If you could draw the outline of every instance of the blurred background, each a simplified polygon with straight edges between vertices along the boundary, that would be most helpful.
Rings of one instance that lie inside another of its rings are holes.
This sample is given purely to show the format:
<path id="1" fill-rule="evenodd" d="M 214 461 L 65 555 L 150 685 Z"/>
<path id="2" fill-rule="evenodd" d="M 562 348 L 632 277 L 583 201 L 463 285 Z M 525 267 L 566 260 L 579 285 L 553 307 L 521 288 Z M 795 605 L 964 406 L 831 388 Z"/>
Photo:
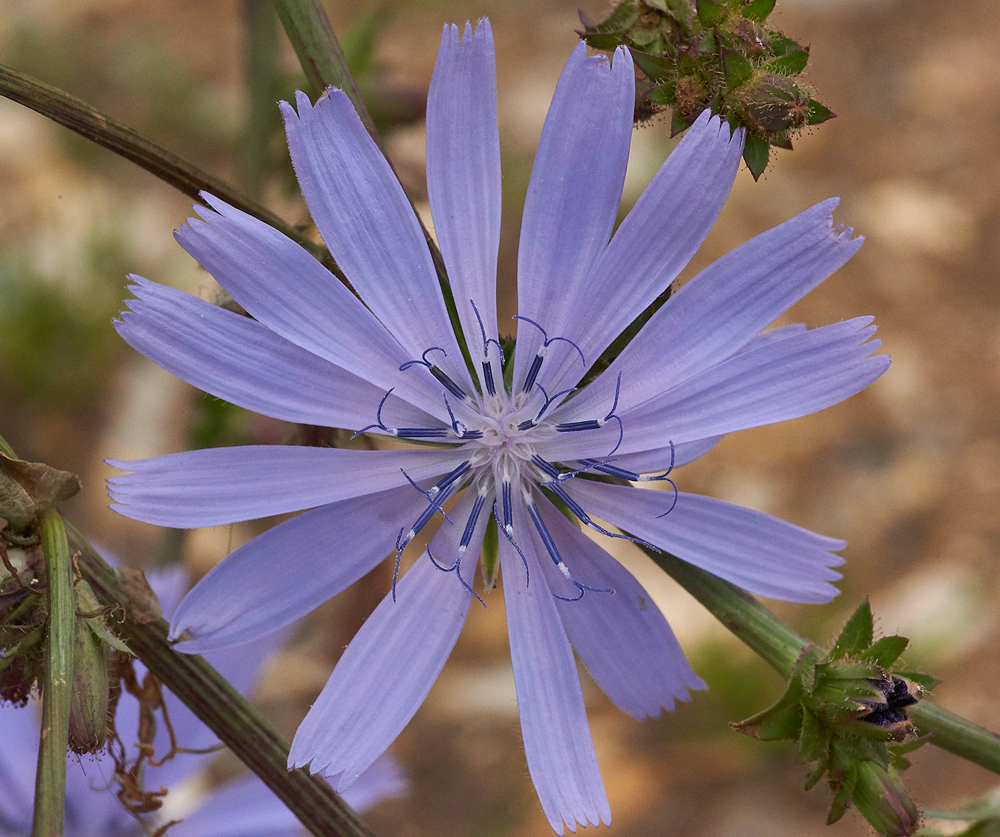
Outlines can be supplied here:
<path id="1" fill-rule="evenodd" d="M 813 416 L 727 437 L 709 455 L 675 474 L 680 488 L 740 503 L 849 542 L 841 597 L 826 607 L 770 604 L 802 634 L 826 644 L 861 600 L 870 596 L 879 631 L 911 637 L 906 663 L 942 679 L 932 699 L 978 723 L 1000 728 L 1000 581 L 1000 419 L 1000 66 L 996 61 L 1000 8 L 993 0 L 780 0 L 769 22 L 812 48 L 807 80 L 837 116 L 777 154 L 759 183 L 743 168 L 719 222 L 682 280 L 730 248 L 830 196 L 842 197 L 835 219 L 867 237 L 860 254 L 797 306 L 784 321 L 820 325 L 863 314 L 874 315 L 893 365 L 883 378 L 851 400 Z M 129 521 L 108 511 L 103 481 L 114 472 L 102 460 L 145 457 L 206 445 L 289 442 L 302 431 L 225 406 L 173 378 L 124 345 L 112 328 L 130 271 L 214 300 L 218 287 L 174 242 L 170 233 L 190 214 L 190 200 L 142 170 L 16 104 L 0 99 L 0 430 L 22 457 L 78 472 L 85 490 L 62 509 L 90 537 L 137 567 L 180 557 L 197 577 L 274 520 L 180 534 Z M 289 167 L 274 103 L 305 83 L 267 3 L 124 0 L 0 0 L 0 60 L 76 95 L 258 197 L 291 223 L 309 223 Z M 760 710 L 781 694 L 781 679 L 639 555 L 619 551 L 649 586 L 709 689 L 662 718 L 641 723 L 615 709 L 584 672 L 584 691 L 617 835 L 732 837 L 870 833 L 857 814 L 827 828 L 828 790 L 802 788 L 807 770 L 783 744 L 764 744 L 731 732 L 727 724 Z M 578 7 L 598 21 L 611 10 L 604 0 L 402 0 L 377 4 L 328 2 L 326 6 L 388 140 L 388 150 L 411 197 L 424 212 L 422 109 L 443 23 L 490 16 L 497 45 L 505 201 L 500 263 L 501 319 L 514 313 L 515 264 L 521 206 L 546 109 L 563 63 L 577 41 Z M 425 704 L 393 747 L 412 779 L 410 796 L 381 805 L 364 818 L 378 835 L 550 835 L 524 761 L 500 594 L 473 612 L 449 664 Z M 385 565 L 309 618 L 287 651 L 275 660 L 257 701 L 289 736 L 358 626 L 388 589 L 392 569 Z M 907 781 L 920 804 L 944 808 L 991 790 L 997 777 L 929 746 L 916 753 Z M 667 118 L 635 132 L 624 204 L 633 202 L 672 147 Z M 276 556 L 273 584 L 280 595 L 282 556 Z M 248 78 L 263 67 L 268 81 L 250 88 Z M 350 544 L 330 543 L 331 560 Z"/>

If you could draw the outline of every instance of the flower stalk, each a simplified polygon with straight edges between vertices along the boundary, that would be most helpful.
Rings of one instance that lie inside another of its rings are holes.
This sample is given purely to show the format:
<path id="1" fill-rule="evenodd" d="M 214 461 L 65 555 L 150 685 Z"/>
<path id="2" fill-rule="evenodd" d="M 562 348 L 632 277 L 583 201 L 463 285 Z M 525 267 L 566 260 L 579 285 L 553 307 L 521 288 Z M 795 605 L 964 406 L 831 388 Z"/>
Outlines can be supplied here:
<path id="1" fill-rule="evenodd" d="M 257 774 L 300 820 L 310 833 L 324 837 L 364 837 L 369 834 L 352 811 L 325 781 L 304 771 L 286 769 L 289 743 L 269 725 L 255 708 L 251 705 L 200 656 L 177 654 L 167 640 L 167 624 L 162 618 L 146 622 L 132 618 L 134 604 L 113 570 L 71 524 L 67 524 L 70 540 L 80 555 L 78 560 L 81 572 L 102 604 L 124 608 L 125 615 L 115 629 L 141 661 L 216 734 L 242 762 Z"/>
<path id="2" fill-rule="evenodd" d="M 40 532 L 47 570 L 46 579 L 48 594 L 48 617 L 46 629 L 46 661 L 42 689 L 42 733 L 40 737 L 32 837 L 58 837 L 63 834 L 63 827 L 66 781 L 66 757 L 69 728 L 76 619 L 74 597 L 70 575 L 71 564 L 65 527 L 59 513 L 50 507 L 41 512 Z"/>
<path id="3" fill-rule="evenodd" d="M 781 675 L 788 678 L 802 652 L 815 646 L 784 623 L 753 597 L 726 581 L 664 552 L 658 553 L 647 552 L 653 560 L 713 614 L 722 624 Z M 929 743 L 1000 775 L 1000 735 L 927 701 L 922 701 L 906 710 L 918 734 L 931 736 Z"/>
<path id="4" fill-rule="evenodd" d="M 274 7 L 299 60 L 311 88 L 314 98 L 319 96 L 329 87 L 335 87 L 344 91 L 351 100 L 369 134 L 379 143 L 378 132 L 348 66 L 346 58 L 322 5 L 314 0 L 274 0 Z"/>
<path id="5" fill-rule="evenodd" d="M 323 247 L 318 246 L 272 212 L 254 201 L 225 181 L 199 168 L 192 163 L 143 136 L 124 124 L 65 92 L 0 63 L 0 95 L 19 103 L 134 163 L 193 199 L 198 200 L 201 192 L 206 191 L 221 198 L 274 227 L 303 247 L 339 275 L 338 270 Z"/>

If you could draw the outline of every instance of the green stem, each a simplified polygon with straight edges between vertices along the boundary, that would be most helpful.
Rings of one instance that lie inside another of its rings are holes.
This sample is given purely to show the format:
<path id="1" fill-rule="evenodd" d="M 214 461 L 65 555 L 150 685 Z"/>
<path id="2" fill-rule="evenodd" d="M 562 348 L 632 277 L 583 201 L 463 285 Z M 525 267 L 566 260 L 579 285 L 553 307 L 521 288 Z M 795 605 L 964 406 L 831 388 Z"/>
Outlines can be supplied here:
<path id="1" fill-rule="evenodd" d="M 783 676 L 788 676 L 801 653 L 812 644 L 784 623 L 749 594 L 731 584 L 668 553 L 653 553 L 647 550 L 650 557 L 710 611 L 729 630 Z M 925 700 L 908 709 L 908 713 L 921 734 L 933 733 L 930 743 L 1000 775 L 1000 736 Z"/>
<path id="2" fill-rule="evenodd" d="M 66 534 L 61 516 L 51 507 L 41 513 L 40 532 L 47 573 L 47 604 L 45 681 L 42 685 L 42 720 L 35 791 L 35 806 L 32 837 L 58 837 L 63 834 L 67 754 L 75 630 L 75 614 L 74 595 L 70 575 L 70 560 Z"/>
<path id="3" fill-rule="evenodd" d="M 351 73 L 345 56 L 322 5 L 316 0 L 273 0 L 275 9 L 300 62 L 311 88 L 314 99 L 321 95 L 329 86 L 343 90 L 351 100 L 365 127 L 377 144 L 381 145 L 378 132 Z"/>
<path id="4" fill-rule="evenodd" d="M 656 553 L 646 550 L 652 559 L 702 604 L 728 629 L 785 678 L 789 675 L 802 652 L 812 644 L 778 619 L 750 594 L 732 584 L 666 552 Z"/>
<path id="5" fill-rule="evenodd" d="M 204 190 L 270 225 L 298 243 L 342 277 L 324 248 L 318 246 L 273 213 L 252 200 L 224 181 L 210 174 L 73 96 L 0 63 L 0 94 L 21 104 L 133 162 L 195 200 L 200 200 L 199 193 Z"/>
<path id="6" fill-rule="evenodd" d="M 985 728 L 947 711 L 925 700 L 907 709 L 908 714 L 913 722 L 918 733 L 922 735 L 932 733 L 931 743 L 945 750 L 981 766 L 1000 775 L 1000 736 Z"/>
<path id="7" fill-rule="evenodd" d="M 323 837 L 364 837 L 369 834 L 352 811 L 325 781 L 303 770 L 287 770 L 289 745 L 238 692 L 200 656 L 180 654 L 172 649 L 167 639 L 168 624 L 161 618 L 144 624 L 130 617 L 136 610 L 129 595 L 119 582 L 113 570 L 71 524 L 66 524 L 73 547 L 81 553 L 78 561 L 81 571 L 102 604 L 124 608 L 125 616 L 115 627 L 130 648 L 154 674 L 204 722 L 237 757 L 261 778 L 313 834 Z"/>
<path id="8" fill-rule="evenodd" d="M 273 0 L 280 20 L 294 48 L 315 95 L 319 95 L 329 87 L 339 88 L 348 95 L 367 130 L 381 148 L 380 137 L 347 64 L 346 59 L 326 14 L 319 0 Z M 417 216 L 435 267 L 450 320 L 467 363 L 471 363 L 441 253 L 422 220 Z"/>
<path id="9" fill-rule="evenodd" d="M 244 42 L 243 51 L 244 84 L 243 91 L 246 113 L 239 151 L 239 185 L 256 201 L 263 195 L 271 160 L 271 140 L 281 124 L 279 113 L 274 103 L 280 96 L 276 82 L 279 72 L 281 48 L 277 18 L 269 0 L 242 0 Z"/>

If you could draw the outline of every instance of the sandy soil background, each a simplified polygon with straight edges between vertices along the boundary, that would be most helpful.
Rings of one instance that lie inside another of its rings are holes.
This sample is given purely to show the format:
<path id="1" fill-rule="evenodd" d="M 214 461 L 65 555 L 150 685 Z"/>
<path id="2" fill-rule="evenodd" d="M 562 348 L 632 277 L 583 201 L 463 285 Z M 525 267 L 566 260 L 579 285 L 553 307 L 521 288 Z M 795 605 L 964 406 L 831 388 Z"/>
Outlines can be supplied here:
<path id="1" fill-rule="evenodd" d="M 819 325 L 863 314 L 874 314 L 893 367 L 865 393 L 817 415 L 728 437 L 709 456 L 677 473 L 679 487 L 738 502 L 849 541 L 842 596 L 828 607 L 774 605 L 796 628 L 818 642 L 829 641 L 861 599 L 869 595 L 882 631 L 912 638 L 908 662 L 942 678 L 934 700 L 993 729 L 1000 726 L 1000 660 L 997 655 L 1000 470 L 1000 245 L 1000 71 L 996 61 L 1000 6 L 988 0 L 780 1 L 773 23 L 813 49 L 807 79 L 838 116 L 778 155 L 760 183 L 742 170 L 720 221 L 684 278 L 728 249 L 831 195 L 842 197 L 835 217 L 868 239 L 860 254 L 795 308 L 785 321 Z M 191 201 L 131 165 L 4 99 L 0 102 L 0 430 L 22 455 L 82 474 L 86 490 L 64 508 L 77 525 L 126 561 L 142 567 L 177 552 L 199 575 L 265 525 L 256 523 L 173 536 L 106 511 L 104 459 L 149 456 L 188 448 L 193 420 L 222 443 L 287 440 L 291 428 L 231 413 L 218 416 L 202 397 L 123 345 L 111 327 L 131 271 L 212 299 L 214 284 L 174 243 L 170 233 L 189 214 Z M 827 790 L 801 791 L 806 770 L 784 746 L 760 744 L 730 732 L 727 723 L 755 712 L 780 694 L 781 681 L 671 582 L 653 572 L 649 582 L 708 689 L 670 715 L 643 724 L 617 711 L 585 676 L 589 714 L 614 816 L 612 835 L 734 837 L 869 833 L 854 814 L 826 828 Z M 244 122 L 243 7 L 234 1 L 0 0 L 0 59 L 68 90 L 222 176 L 236 178 Z M 438 684 L 394 748 L 413 781 L 410 796 L 378 807 L 365 818 L 378 835 L 550 835 L 524 766 L 500 595 L 494 593 L 485 612 L 476 609 Z M 596 0 L 387 2 L 370 78 L 402 110 L 420 109 L 443 23 L 490 15 L 497 43 L 506 205 L 501 260 L 501 314 L 512 314 L 519 210 L 550 93 L 576 37 L 578 6 L 597 19 L 609 8 Z M 384 566 L 313 616 L 272 668 L 259 704 L 290 735 L 356 628 L 389 587 Z M 996 777 L 929 746 L 915 755 L 910 785 L 923 804 L 944 807 L 990 790 Z M 672 147 L 666 123 L 636 131 L 626 199 L 633 200 Z M 390 132 L 389 150 L 417 204 L 422 203 L 423 128 L 418 120 Z M 285 175 L 251 182 L 288 221 L 308 219 Z M 346 33 L 366 7 L 360 3 L 328 3 L 336 31 Z M 296 86 L 294 55 L 284 46 L 281 98 Z M 280 596 L 282 569 L 277 560 L 271 582 Z"/>

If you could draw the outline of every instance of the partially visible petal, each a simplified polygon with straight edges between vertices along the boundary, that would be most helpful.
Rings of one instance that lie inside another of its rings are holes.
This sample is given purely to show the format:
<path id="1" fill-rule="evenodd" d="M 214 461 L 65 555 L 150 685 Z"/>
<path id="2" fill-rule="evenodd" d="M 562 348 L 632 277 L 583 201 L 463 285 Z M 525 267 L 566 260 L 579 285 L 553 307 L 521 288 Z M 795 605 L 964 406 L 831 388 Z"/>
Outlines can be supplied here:
<path id="1" fill-rule="evenodd" d="M 489 20 L 481 19 L 474 35 L 468 22 L 462 40 L 457 26 L 446 24 L 428 94 L 426 130 L 428 196 L 437 239 L 446 266 L 462 328 L 473 359 L 478 361 L 484 340 L 472 303 L 478 308 L 486 338 L 497 339 L 496 300 L 496 277 L 501 215 L 501 176 L 494 46 Z"/>
<path id="2" fill-rule="evenodd" d="M 868 316 L 796 334 L 738 355 L 711 368 L 633 409 L 622 409 L 619 415 L 626 432 L 618 452 L 625 454 L 662 447 L 664 440 L 680 444 L 804 416 L 835 404 L 859 392 L 888 370 L 889 357 L 870 354 L 879 347 L 881 340 L 865 342 L 875 331 Z M 596 456 L 604 449 L 601 440 L 588 441 L 585 433 L 578 433 L 582 456 Z"/>
<path id="3" fill-rule="evenodd" d="M 611 458 L 610 465 L 638 474 L 666 473 L 671 467 L 676 468 L 696 460 L 710 451 L 722 437 L 716 436 L 696 441 L 630 454 L 616 454 Z"/>
<path id="4" fill-rule="evenodd" d="M 254 642 L 288 624 L 334 596 L 366 574 L 392 551 L 401 529 L 408 528 L 428 504 L 425 498 L 409 486 L 320 507 L 277 525 L 232 553 L 203 577 L 180 604 L 172 622 L 170 639 L 177 639 L 186 633 L 193 639 L 177 644 L 177 650 L 187 653 L 204 653 L 248 642 Z"/>
<path id="5" fill-rule="evenodd" d="M 128 835 L 134 833 L 135 819 L 121 804 L 116 795 L 119 787 L 113 758 L 107 754 L 98 754 L 83 761 L 73 762 L 69 759 L 66 768 L 66 788 L 65 833 L 71 835 Z M 29 833 L 30 829 L 22 832 L 15 829 L 13 837 Z M 29 804 L 33 802 L 34 793 L 28 797 Z"/>
<path id="6" fill-rule="evenodd" d="M 575 833 L 577 825 L 611 824 L 611 815 L 588 725 L 576 663 L 554 599 L 538 563 L 550 560 L 530 526 L 522 501 L 514 503 L 514 528 L 519 547 L 528 565 L 528 584 L 521 557 L 503 536 L 499 540 L 505 604 L 521 727 L 529 771 L 544 811 L 555 832 L 562 834 L 565 826 Z"/>
<path id="7" fill-rule="evenodd" d="M 381 801 L 400 797 L 407 793 L 408 781 L 402 770 L 391 755 L 386 754 L 378 759 L 342 794 L 346 803 L 359 812 L 363 812 Z"/>
<path id="8" fill-rule="evenodd" d="M 312 107 L 306 94 L 299 92 L 296 98 L 298 113 L 286 102 L 280 104 L 294 168 L 305 200 L 327 247 L 353 287 L 382 324 L 416 360 L 430 347 L 441 347 L 447 355 L 435 354 L 432 360 L 460 384 L 471 385 L 448 315 L 429 250 L 411 205 L 385 158 L 365 129 L 348 97 L 340 90 L 328 89 Z"/>
<path id="9" fill-rule="evenodd" d="M 629 410 L 658 395 L 739 352 L 771 322 L 843 264 L 861 247 L 862 239 L 851 239 L 851 230 L 833 229 L 831 214 L 836 198 L 815 206 L 783 224 L 748 241 L 713 263 L 681 288 L 657 312 L 602 375 L 577 396 L 549 415 L 550 420 L 570 421 L 583 414 L 587 419 L 613 398 L 620 373 L 620 405 Z"/>
<path id="10" fill-rule="evenodd" d="M 139 298 L 125 302 L 129 308 L 114 325 L 119 334 L 134 348 L 156 364 L 202 390 L 244 408 L 287 421 L 356 430 L 371 423 L 386 391 L 285 339 L 257 321 L 223 309 L 181 291 L 165 287 L 133 275 L 130 290 Z M 388 398 L 383 412 L 400 417 L 399 425 L 408 427 L 436 425 L 427 415 L 392 395 Z"/>
<path id="11" fill-rule="evenodd" d="M 615 467 L 637 474 L 649 474 L 665 472 L 694 461 L 709 452 L 723 436 L 720 435 L 689 442 L 681 443 L 630 454 L 621 454 L 616 451 L 609 464 Z M 747 351 L 805 331 L 805 325 L 793 324 L 772 329 L 757 335 L 742 351 Z"/>
<path id="12" fill-rule="evenodd" d="M 840 592 L 829 582 L 840 578 L 840 574 L 829 568 L 842 564 L 844 559 L 832 552 L 845 548 L 846 542 L 822 536 L 765 514 L 703 496 L 680 493 L 672 510 L 673 492 L 637 489 L 576 479 L 563 486 L 588 512 L 686 561 L 712 573 L 754 594 L 781 600 L 816 603 L 829 601 Z"/>
<path id="13" fill-rule="evenodd" d="M 170 834 L 180 837 L 299 837 L 303 832 L 299 820 L 282 801 L 255 776 L 246 776 L 213 791 L 201 807 L 185 815 L 183 821 L 170 826 Z M 345 802 L 358 812 L 363 812 L 380 801 L 399 796 L 405 791 L 406 781 L 399 768 L 390 757 L 384 757 L 373 764 L 343 796 Z"/>
<path id="14" fill-rule="evenodd" d="M 564 296 L 560 285 L 550 286 L 563 309 L 559 327 L 552 332 L 571 338 L 581 350 L 586 362 L 581 368 L 579 355 L 565 344 L 553 344 L 544 383 L 554 392 L 574 383 L 624 329 L 676 278 L 703 242 L 715 222 L 730 191 L 740 163 L 743 146 L 743 131 L 732 132 L 728 126 L 705 110 L 674 149 L 616 231 L 608 247 L 589 266 L 581 292 Z"/>
<path id="15" fill-rule="evenodd" d="M 196 206 L 200 219 L 192 218 L 174 234 L 179 244 L 193 256 L 233 297 L 256 320 L 290 342 L 367 381 L 383 392 L 395 386 L 397 393 L 441 419 L 448 417 L 440 398 L 440 384 L 418 369 L 402 377 L 398 368 L 413 357 L 413 353 L 398 342 L 350 290 L 299 245 L 265 223 L 205 193 L 201 195 L 212 209 Z"/>
<path id="16" fill-rule="evenodd" d="M 170 826 L 168 830 L 172 837 L 257 837 L 300 837 L 302 831 L 300 821 L 281 800 L 255 776 L 246 776 L 211 792 L 210 796 L 198 809 L 184 815 L 182 820 Z"/>
<path id="17" fill-rule="evenodd" d="M 31 816 L 34 795 L 35 769 L 38 753 L 39 727 L 38 718 L 33 707 L 16 707 L 11 704 L 0 703 L 0 740 L 4 741 L 0 749 L 0 833 L 4 833 L 2 827 L 9 824 L 12 829 L 24 826 L 26 834 L 30 830 Z"/>
<path id="18" fill-rule="evenodd" d="M 468 458 L 458 449 L 375 451 L 274 445 L 203 449 L 132 461 L 107 460 L 109 465 L 133 473 L 108 479 L 111 508 L 127 517 L 162 526 L 188 528 L 219 525 L 306 509 L 407 484 L 403 471 L 416 481 L 446 474 Z"/>
<path id="19" fill-rule="evenodd" d="M 339 793 L 350 786 L 392 743 L 422 703 L 451 652 L 467 616 L 473 597 L 456 576 L 442 571 L 423 554 L 398 582 L 394 597 L 386 596 L 351 642 L 326 685 L 295 734 L 289 758 L 289 768 L 309 765 L 311 772 L 325 774 Z M 443 523 L 430 545 L 434 556 L 454 554 L 463 533 L 462 525 Z M 476 496 L 468 490 L 450 514 L 453 520 L 465 520 Z M 468 553 L 477 557 L 487 517 L 483 515 Z M 462 576 L 470 586 L 475 577 L 476 560 L 469 560 L 461 565 Z"/>
<path id="20" fill-rule="evenodd" d="M 641 720 L 648 716 L 658 717 L 663 709 L 672 711 L 675 699 L 688 701 L 688 689 L 702 689 L 706 686 L 691 668 L 664 616 L 640 583 L 617 561 L 583 533 L 546 500 L 542 505 L 545 522 L 576 580 L 590 587 L 615 591 L 611 593 L 589 591 L 576 601 L 555 600 L 555 604 L 572 645 L 594 679 L 618 707 Z M 554 590 L 562 578 L 553 562 L 542 560 L 541 565 L 550 585 Z"/>
<path id="21" fill-rule="evenodd" d="M 573 337 L 585 326 L 575 319 L 576 300 L 590 293 L 583 284 L 594 262 L 607 245 L 615 223 L 625 177 L 632 128 L 635 79 L 629 51 L 619 47 L 611 64 L 605 55 L 587 57 L 585 44 L 580 43 L 571 55 L 557 85 L 539 143 L 524 207 L 518 257 L 518 313 L 547 328 L 549 336 Z M 543 339 L 538 329 L 523 321 L 519 322 L 514 381 L 521 381 Z"/>

